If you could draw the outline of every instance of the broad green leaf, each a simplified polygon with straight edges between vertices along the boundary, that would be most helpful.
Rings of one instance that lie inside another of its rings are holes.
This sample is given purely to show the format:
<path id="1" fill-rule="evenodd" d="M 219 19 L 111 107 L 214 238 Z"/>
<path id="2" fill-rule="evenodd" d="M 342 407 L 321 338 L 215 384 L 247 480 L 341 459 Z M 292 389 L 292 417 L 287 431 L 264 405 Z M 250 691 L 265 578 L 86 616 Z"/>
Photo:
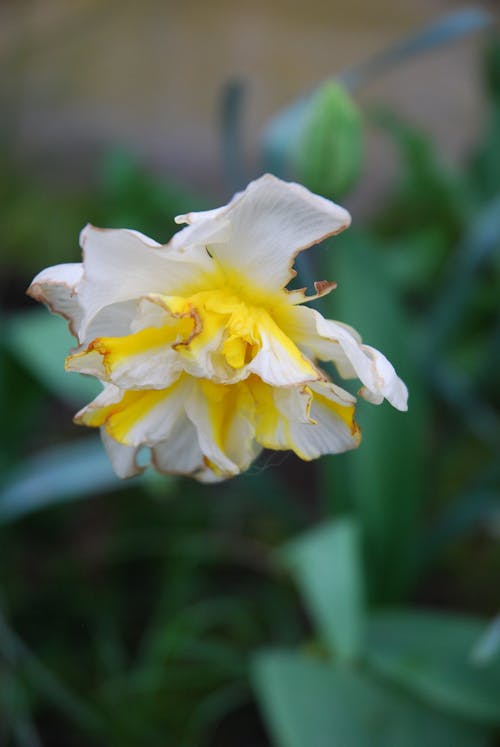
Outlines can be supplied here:
<path id="1" fill-rule="evenodd" d="M 370 562 L 367 566 L 368 588 L 371 597 L 379 602 L 398 600 L 408 591 L 416 572 L 416 545 L 423 502 L 428 493 L 426 477 L 427 445 L 427 406 L 421 371 L 424 363 L 417 359 L 416 332 L 404 313 L 397 295 L 384 269 L 382 250 L 368 238 L 351 231 L 337 238 L 329 246 L 321 276 L 338 281 L 338 288 L 322 302 L 322 314 L 349 324 L 357 329 L 365 342 L 379 349 L 387 356 L 409 388 L 409 409 L 406 413 L 395 411 L 386 401 L 378 407 L 359 399 L 357 415 L 362 431 L 360 448 L 348 454 L 326 460 L 323 469 L 327 471 L 323 485 L 324 493 L 348 495 L 358 514 Z M 336 474 L 344 471 L 342 480 Z"/>
<path id="2" fill-rule="evenodd" d="M 275 747 L 424 747 L 485 747 L 489 743 L 486 731 L 447 716 L 427 707 L 361 672 L 348 668 L 334 667 L 305 656 L 278 650 L 270 650 L 254 658 L 253 679 L 259 703 Z"/>
<path id="3" fill-rule="evenodd" d="M 341 85 L 334 82 L 328 82 L 318 88 L 311 100 L 306 113 L 297 145 L 292 154 L 298 179 L 310 189 L 329 198 L 338 199 L 354 185 L 361 171 L 362 153 L 362 123 L 359 110 Z"/>
<path id="4" fill-rule="evenodd" d="M 333 655 L 343 659 L 354 658 L 361 650 L 365 618 L 363 576 L 358 528 L 353 520 L 347 518 L 319 527 L 285 546 L 281 556 L 292 572 L 298 584 L 307 607 L 325 644 Z"/>
<path id="5" fill-rule="evenodd" d="M 15 357 L 24 364 L 40 382 L 56 396 L 65 400 L 73 406 L 78 407 L 92 399 L 97 395 L 101 388 L 98 382 L 91 377 L 73 373 L 67 373 L 64 368 L 64 360 L 76 344 L 76 340 L 69 332 L 67 322 L 63 319 L 51 314 L 45 309 L 35 309 L 16 314 L 8 319 L 5 324 L 5 343 Z"/>
<path id="6" fill-rule="evenodd" d="M 50 448 L 24 461 L 6 476 L 0 489 L 0 524 L 15 520 L 26 514 L 56 503 L 90 496 L 114 489 L 137 486 L 137 481 L 120 481 L 115 475 L 98 435 L 78 440 L 67 445 Z"/>
<path id="7" fill-rule="evenodd" d="M 492 659 L 485 662 L 478 661 L 473 653 L 486 628 L 486 622 L 467 617 L 423 612 L 396 611 L 376 614 L 371 620 L 369 626 L 367 657 L 372 670 L 411 692 L 428 703 L 454 714 L 488 724 L 500 724 L 500 658 Z"/>

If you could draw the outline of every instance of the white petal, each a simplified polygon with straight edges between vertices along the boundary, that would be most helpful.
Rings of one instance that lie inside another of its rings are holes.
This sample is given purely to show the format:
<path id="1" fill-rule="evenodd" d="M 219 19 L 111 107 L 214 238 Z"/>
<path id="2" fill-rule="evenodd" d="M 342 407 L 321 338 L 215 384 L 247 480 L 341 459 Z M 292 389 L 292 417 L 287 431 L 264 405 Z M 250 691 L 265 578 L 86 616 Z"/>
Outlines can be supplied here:
<path id="1" fill-rule="evenodd" d="M 349 213 L 341 207 L 323 198 L 313 194 L 301 185 L 284 182 L 268 174 L 248 185 L 245 191 L 237 195 L 226 207 L 198 215 L 192 213 L 182 217 L 197 226 L 201 223 L 216 223 L 226 220 L 230 222 L 230 234 L 228 240 L 210 243 L 209 249 L 221 266 L 228 271 L 235 271 L 261 290 L 275 291 L 284 287 L 295 274 L 291 267 L 297 253 L 346 228 L 350 223 Z"/>
<path id="2" fill-rule="evenodd" d="M 75 372 L 96 377 L 103 382 L 109 380 L 103 361 L 102 355 L 95 349 L 84 354 L 80 353 L 73 354 L 67 357 L 65 363 L 65 370 L 69 372 Z"/>
<path id="3" fill-rule="evenodd" d="M 234 476 L 247 469 L 260 449 L 254 441 L 254 401 L 246 384 L 226 386 L 203 381 L 194 386 L 190 397 L 186 402 L 186 412 L 196 429 L 201 450 L 216 473 L 220 473 L 226 477 Z"/>
<path id="4" fill-rule="evenodd" d="M 408 391 L 406 386 L 402 380 L 398 377 L 392 365 L 383 354 L 371 346 L 362 345 L 364 352 L 371 358 L 378 377 L 381 383 L 379 390 L 390 403 L 397 409 L 405 412 L 408 408 Z M 360 393 L 365 399 L 370 400 L 371 392 L 365 388 Z"/>
<path id="5" fill-rule="evenodd" d="M 322 360 L 333 360 L 343 378 L 351 378 L 356 377 L 356 373 L 341 346 L 332 342 L 331 338 L 324 338 L 319 336 L 317 331 L 316 312 L 308 307 L 294 306 L 283 310 L 278 309 L 275 314 L 277 322 L 281 328 L 299 347 L 310 358 Z M 334 322 L 345 330 L 352 338 L 361 344 L 361 339 L 356 331 L 352 328 L 339 322 Z"/>
<path id="6" fill-rule="evenodd" d="M 186 223 L 191 224 L 175 233 L 168 245 L 169 249 L 173 249 L 182 253 L 195 248 L 202 248 L 206 255 L 205 247 L 209 244 L 227 241 L 229 237 L 230 227 L 229 221 L 220 215 L 224 209 L 218 209 L 196 213 L 192 213 L 185 216 L 178 216 L 174 219 L 176 223 Z M 188 219 L 192 216 L 197 216 L 194 220 Z"/>
<path id="7" fill-rule="evenodd" d="M 156 300 L 145 297 L 138 302 L 135 308 L 135 313 L 133 321 L 131 323 L 130 332 L 134 333 L 149 327 L 161 327 L 165 322 L 169 315 L 164 306 L 158 304 Z"/>
<path id="8" fill-rule="evenodd" d="M 150 389 L 159 390 L 168 388 L 177 380 L 182 372 L 182 364 L 175 350 L 168 347 L 154 349 L 129 359 L 120 366 L 116 366 L 109 376 L 109 380 L 124 389 Z"/>
<path id="9" fill-rule="evenodd" d="M 167 246 L 163 247 L 137 232 L 123 229 L 98 229 L 89 225 L 81 233 L 81 244 L 84 255 L 84 276 L 78 288 L 79 298 L 84 311 L 84 317 L 80 326 L 80 337 L 85 336 L 85 328 L 100 310 L 109 305 L 140 298 L 151 293 L 179 293 L 198 289 L 200 275 L 213 270 L 213 264 L 207 253 L 199 248 L 185 253 Z"/>
<path id="10" fill-rule="evenodd" d="M 66 361 L 66 370 L 94 376 L 103 381 L 110 382 L 124 390 L 160 390 L 169 388 L 179 377 L 183 369 L 181 357 L 170 347 L 166 345 L 149 349 L 142 353 L 128 356 L 110 366 L 106 366 L 107 361 L 106 356 L 94 349 L 86 352 L 70 356 Z"/>
<path id="11" fill-rule="evenodd" d="M 322 374 L 317 370 L 310 360 L 306 358 L 294 344 L 291 339 L 287 338 L 275 324 L 264 324 L 266 316 L 262 315 L 262 322 L 259 326 L 259 334 L 261 338 L 261 348 L 250 364 L 246 368 L 246 373 L 255 373 L 265 382 L 273 386 L 291 386 L 322 378 Z"/>
<path id="12" fill-rule="evenodd" d="M 75 421 L 92 427 L 104 426 L 111 437 L 123 444 L 136 447 L 144 444 L 152 446 L 168 438 L 178 419 L 184 412 L 184 402 L 191 388 L 191 381 L 185 377 L 179 380 L 168 389 L 160 391 L 153 390 L 121 391 L 114 385 L 108 384 L 103 393 L 76 415 Z"/>
<path id="13" fill-rule="evenodd" d="M 258 400 L 256 437 L 261 444 L 268 448 L 279 450 L 293 450 L 301 459 L 310 460 L 329 453 L 340 453 L 357 447 L 359 443 L 359 430 L 353 419 L 354 408 L 349 394 L 329 383 L 316 382 L 303 388 L 294 387 L 271 390 L 272 403 L 265 391 L 260 393 L 264 396 L 259 400 L 259 393 L 256 392 Z"/>
<path id="14" fill-rule="evenodd" d="M 153 447 L 156 443 L 166 440 L 170 435 L 179 417 L 183 417 L 185 399 L 190 390 L 190 383 L 185 379 L 180 379 L 167 390 L 161 391 L 133 392 L 137 397 L 137 404 L 134 409 L 138 417 L 126 433 L 126 441 L 132 445 L 147 444 Z M 144 395 L 142 401 L 140 395 Z"/>
<path id="15" fill-rule="evenodd" d="M 364 385 L 360 393 L 366 399 L 375 404 L 380 404 L 385 397 L 398 410 L 407 410 L 407 388 L 398 377 L 393 367 L 383 354 L 371 347 L 363 344 L 357 332 L 345 324 L 325 319 L 315 310 L 305 307 L 293 307 L 280 322 L 284 331 L 288 334 L 305 350 L 321 360 L 333 361 L 337 367 L 341 376 L 345 378 L 358 377 Z"/>
<path id="16" fill-rule="evenodd" d="M 213 484 L 221 482 L 227 479 L 227 476 L 221 473 L 217 473 L 208 467 L 205 467 L 193 475 L 198 481 L 207 484 Z"/>
<path id="17" fill-rule="evenodd" d="M 174 219 L 177 224 L 201 225 L 212 219 L 220 217 L 224 215 L 227 206 L 217 208 L 203 211 L 190 212 L 190 213 L 177 216 Z M 232 201 L 239 197 L 242 193 L 241 192 L 234 195 Z M 229 222 L 224 221 L 227 227 Z"/>
<path id="18" fill-rule="evenodd" d="M 73 334 L 80 324 L 83 312 L 75 289 L 82 277 L 84 266 L 80 263 L 68 263 L 47 268 L 36 275 L 27 292 L 32 298 L 45 304 L 55 313 L 59 314 L 70 322 L 70 328 Z"/>
<path id="19" fill-rule="evenodd" d="M 85 337 L 80 339 L 80 343 L 85 346 L 98 337 L 109 336 L 122 336 L 130 334 L 137 312 L 137 301 L 127 301 L 107 306 L 98 312 L 87 327 Z"/>
<path id="20" fill-rule="evenodd" d="M 154 446 L 152 450 L 152 464 L 158 471 L 170 474 L 181 474 L 190 475 L 204 468 L 203 455 L 198 442 L 196 429 L 188 418 L 180 416 L 173 428 L 167 440 Z"/>
<path id="21" fill-rule="evenodd" d="M 118 403 L 122 399 L 123 393 L 120 389 L 112 384 L 104 384 L 104 388 L 95 399 L 79 411 L 75 416 L 74 420 L 77 422 L 82 421 L 85 416 L 90 415 L 99 410 Z"/>
<path id="22" fill-rule="evenodd" d="M 120 443 L 114 439 L 106 432 L 105 428 L 101 428 L 101 437 L 107 454 L 110 460 L 116 475 L 120 478 L 128 478 L 139 474 L 144 471 L 144 467 L 139 467 L 136 460 L 139 448 L 127 446 Z"/>
<path id="23" fill-rule="evenodd" d="M 140 330 L 130 335 L 114 337 L 101 337 L 92 341 L 87 349 L 71 355 L 66 361 L 66 369 L 96 376 L 104 381 L 108 381 L 125 390 L 152 389 L 166 389 L 178 378 L 182 370 L 182 360 L 173 346 L 191 333 L 193 323 L 190 317 L 180 320 L 163 311 L 163 325 L 159 327 L 151 327 Z"/>
<path id="24" fill-rule="evenodd" d="M 314 423 L 303 426 L 295 423 L 291 423 L 291 438 L 294 444 L 294 449 L 302 458 L 313 459 L 325 454 L 334 454 L 343 452 L 358 447 L 360 440 L 359 429 L 349 416 L 352 406 L 342 406 L 338 408 L 337 392 L 333 391 L 329 386 L 320 383 L 311 385 L 313 392 L 310 415 Z M 345 415 L 341 416 L 344 410 Z"/>
<path id="25" fill-rule="evenodd" d="M 99 427 L 104 424 L 105 420 L 102 415 L 107 412 L 107 410 L 120 402 L 124 393 L 117 387 L 112 384 L 104 383 L 104 389 L 90 403 L 77 412 L 73 419 L 76 424 L 82 425 L 86 425 L 90 427 Z"/>

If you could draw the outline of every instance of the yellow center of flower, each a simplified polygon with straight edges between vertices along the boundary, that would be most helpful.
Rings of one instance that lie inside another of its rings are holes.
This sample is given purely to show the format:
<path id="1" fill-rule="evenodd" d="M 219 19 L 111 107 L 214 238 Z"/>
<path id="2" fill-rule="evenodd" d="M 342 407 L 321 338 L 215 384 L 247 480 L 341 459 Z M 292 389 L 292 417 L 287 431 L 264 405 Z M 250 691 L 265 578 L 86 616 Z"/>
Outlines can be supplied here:
<path id="1" fill-rule="evenodd" d="M 187 303 L 197 310 L 202 324 L 202 330 L 199 336 L 195 336 L 189 346 L 190 353 L 196 356 L 202 348 L 215 342 L 228 365 L 234 369 L 239 369 L 251 362 L 262 347 L 264 337 L 268 336 L 285 346 L 292 355 L 301 358 L 301 354 L 294 344 L 278 327 L 271 314 L 265 307 L 248 302 L 228 288 L 202 292 L 187 299 Z M 182 346 L 178 346 L 178 350 L 182 353 Z"/>
<path id="2" fill-rule="evenodd" d="M 153 294 L 147 297 L 149 301 L 164 310 L 164 315 L 156 315 L 156 326 L 148 326 L 134 333 L 119 337 L 100 337 L 92 341 L 86 350 L 69 357 L 67 369 L 89 372 L 89 364 L 99 359 L 109 379 L 123 388 L 142 388 L 149 372 L 155 370 L 161 375 L 155 378 L 153 388 L 162 387 L 161 371 L 177 366 L 177 375 L 183 370 L 197 377 L 210 378 L 216 382 L 234 383 L 254 372 L 272 384 L 277 376 L 294 384 L 321 379 L 322 375 L 280 327 L 292 307 L 285 296 L 266 297 L 259 293 L 223 282 L 220 287 L 199 291 L 187 296 L 173 296 Z M 134 372 L 142 372 L 139 387 L 135 385 Z M 164 385 L 168 387 L 172 381 L 171 377 Z"/>

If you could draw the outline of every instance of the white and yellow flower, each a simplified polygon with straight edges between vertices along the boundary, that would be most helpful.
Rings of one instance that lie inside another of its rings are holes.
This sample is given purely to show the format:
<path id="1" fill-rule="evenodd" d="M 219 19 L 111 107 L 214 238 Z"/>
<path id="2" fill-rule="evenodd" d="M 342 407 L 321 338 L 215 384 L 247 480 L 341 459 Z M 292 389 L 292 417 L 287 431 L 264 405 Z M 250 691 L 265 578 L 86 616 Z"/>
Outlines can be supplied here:
<path id="1" fill-rule="evenodd" d="M 343 208 L 298 186 L 267 175 L 255 181 L 223 208 L 178 217 L 176 222 L 189 224 L 163 246 L 134 231 L 86 227 L 80 236 L 84 263 L 61 265 L 42 271 L 34 280 L 28 293 L 68 319 L 80 346 L 67 360 L 67 369 L 95 376 L 103 382 L 103 392 L 76 416 L 76 422 L 101 428 L 104 443 L 118 475 L 129 476 L 140 471 L 135 459 L 141 446 L 151 447 L 153 465 L 161 471 L 190 474 L 204 481 L 223 479 L 244 471 L 262 448 L 291 449 L 304 460 L 353 448 L 359 444 L 359 430 L 354 421 L 354 397 L 328 380 L 317 361 L 332 361 L 343 378 L 359 377 L 363 385 L 359 394 L 374 404 L 386 399 L 399 410 L 406 410 L 407 390 L 387 359 L 378 351 L 362 343 L 358 334 L 349 326 L 326 319 L 303 303 L 328 293 L 335 285 L 327 282 L 316 283 L 315 294 L 307 298 L 304 290 L 289 291 L 286 287 L 295 274 L 292 266 L 297 253 L 349 226 L 350 216 Z"/>

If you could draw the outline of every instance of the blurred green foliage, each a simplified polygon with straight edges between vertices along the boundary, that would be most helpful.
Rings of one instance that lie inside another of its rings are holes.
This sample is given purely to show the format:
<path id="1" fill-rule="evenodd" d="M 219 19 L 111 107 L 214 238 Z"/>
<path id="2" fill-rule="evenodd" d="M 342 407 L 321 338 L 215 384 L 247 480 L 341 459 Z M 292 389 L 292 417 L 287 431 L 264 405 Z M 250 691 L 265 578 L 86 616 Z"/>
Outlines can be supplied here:
<path id="1" fill-rule="evenodd" d="M 484 622 L 463 616 L 395 610 L 368 614 L 360 602 L 361 558 L 355 522 L 344 519 L 329 524 L 294 542 L 284 555 L 292 558 L 291 569 L 303 593 L 306 606 L 317 625 L 319 647 L 297 653 L 278 648 L 261 652 L 254 660 L 254 682 L 275 743 L 287 747 L 300 747 L 306 744 L 368 746 L 447 744 L 475 747 L 490 744 L 493 727 L 500 725 L 500 658 L 473 659 L 472 651 L 484 632 Z M 336 569 L 324 569 L 324 560 L 329 557 L 336 559 Z"/>
<path id="2" fill-rule="evenodd" d="M 71 342 L 64 323 L 37 309 L 3 312 L 0 357 L 2 428 L 0 503 L 0 745 L 225 747 L 275 744 L 284 747 L 431 745 L 487 746 L 499 735 L 500 655 L 498 625 L 487 620 L 498 612 L 500 488 L 498 367 L 500 344 L 500 43 L 492 41 L 484 58 L 489 110 L 483 134 L 468 162 L 453 170 L 443 164 L 432 141 L 391 114 L 378 112 L 367 122 L 339 89 L 325 88 L 325 98 L 301 102 L 301 122 L 312 104 L 308 136 L 291 138 L 301 152 L 295 161 L 313 169 L 314 189 L 328 196 L 345 191 L 357 170 L 361 130 L 347 128 L 353 161 L 335 171 L 346 152 L 329 129 L 345 115 L 381 129 L 399 148 L 400 178 L 373 224 L 336 237 L 316 268 L 301 266 L 302 274 L 339 280 L 339 288 L 321 303 L 324 314 L 349 322 L 393 360 L 410 389 L 410 412 L 359 405 L 364 440 L 358 451 L 306 465 L 289 455 L 264 455 L 247 475 L 212 488 L 152 474 L 124 483 L 114 479 L 97 439 L 71 426 L 72 412 L 91 395 L 87 379 L 63 374 L 62 359 Z M 174 215 L 214 203 L 149 175 L 127 153 L 116 151 L 104 160 L 95 186 L 73 190 L 49 187 L 20 169 L 4 147 L 0 175 L 0 213 L 4 254 L 4 290 L 22 274 L 26 279 L 43 265 L 78 259 L 76 236 L 83 223 L 132 227 L 166 241 Z M 272 131 L 286 153 L 290 142 L 283 121 Z"/>

